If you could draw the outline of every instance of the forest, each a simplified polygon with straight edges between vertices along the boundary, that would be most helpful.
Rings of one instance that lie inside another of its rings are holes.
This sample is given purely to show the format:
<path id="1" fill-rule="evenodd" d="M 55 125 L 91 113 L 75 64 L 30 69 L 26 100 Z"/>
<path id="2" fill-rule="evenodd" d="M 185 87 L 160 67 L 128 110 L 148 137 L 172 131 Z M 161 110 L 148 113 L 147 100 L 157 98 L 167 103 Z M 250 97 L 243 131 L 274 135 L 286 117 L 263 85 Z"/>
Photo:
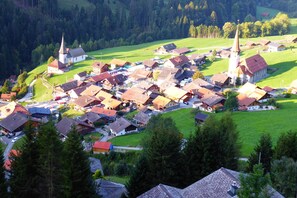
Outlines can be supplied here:
<path id="1" fill-rule="evenodd" d="M 52 55 L 56 56 L 61 38 L 62 33 L 65 33 L 65 37 L 68 47 L 76 47 L 80 44 L 86 51 L 90 51 L 114 46 L 135 44 L 157 40 L 166 39 L 183 38 L 188 36 L 190 25 L 198 26 L 202 24 L 209 26 L 217 26 L 221 28 L 226 21 L 236 22 L 237 19 L 243 21 L 247 15 L 256 16 L 256 4 L 254 0 L 241 1 L 237 0 L 223 0 L 219 2 L 212 0 L 153 0 L 149 1 L 143 0 L 113 0 L 108 4 L 103 0 L 88 0 L 92 7 L 88 9 L 74 5 L 66 9 L 59 7 L 59 0 L 0 0 L 0 24 L 2 28 L 0 32 L 0 67 L 1 73 L 0 80 L 3 80 L 12 74 L 19 74 L 24 70 L 29 71 L 41 63 L 45 62 Z M 124 5 L 113 8 L 109 6 L 117 1 Z"/>

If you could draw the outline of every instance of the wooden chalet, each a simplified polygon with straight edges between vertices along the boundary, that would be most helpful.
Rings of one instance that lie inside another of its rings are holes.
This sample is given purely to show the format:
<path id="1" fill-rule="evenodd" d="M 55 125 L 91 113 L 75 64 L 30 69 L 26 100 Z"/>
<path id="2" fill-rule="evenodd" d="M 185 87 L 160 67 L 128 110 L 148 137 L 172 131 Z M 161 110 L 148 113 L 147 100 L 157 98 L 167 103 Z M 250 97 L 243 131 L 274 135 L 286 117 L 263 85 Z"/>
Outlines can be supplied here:
<path id="1" fill-rule="evenodd" d="M 100 74 L 108 71 L 109 69 L 109 65 L 105 63 L 101 62 L 95 62 L 92 64 L 93 72 L 96 74 Z"/>
<path id="2" fill-rule="evenodd" d="M 95 130 L 96 129 L 92 126 L 82 121 L 73 119 L 71 118 L 65 117 L 55 125 L 58 131 L 62 136 L 66 137 L 70 131 L 71 131 L 74 126 L 78 132 L 79 133 L 82 135 L 88 134 L 89 133 Z"/>

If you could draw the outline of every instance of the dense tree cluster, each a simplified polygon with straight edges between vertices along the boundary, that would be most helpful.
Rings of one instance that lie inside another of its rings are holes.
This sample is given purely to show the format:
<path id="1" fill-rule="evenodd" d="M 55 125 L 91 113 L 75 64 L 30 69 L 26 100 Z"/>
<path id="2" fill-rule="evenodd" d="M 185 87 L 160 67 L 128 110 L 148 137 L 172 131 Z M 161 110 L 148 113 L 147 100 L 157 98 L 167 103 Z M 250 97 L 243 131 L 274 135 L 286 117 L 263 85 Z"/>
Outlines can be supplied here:
<path id="1" fill-rule="evenodd" d="M 67 47 L 76 47 L 80 44 L 87 51 L 120 45 L 134 44 L 144 42 L 163 39 L 187 37 L 190 25 L 198 26 L 202 24 L 222 27 L 225 21 L 234 21 L 238 19 L 242 20 L 249 14 L 255 16 L 256 8 L 254 0 L 241 1 L 237 0 L 226 0 L 218 2 L 211 0 L 195 0 L 191 1 L 171 0 L 167 1 L 163 0 L 120 0 L 108 1 L 111 4 L 115 4 L 116 1 L 121 2 L 120 6 L 109 5 L 103 0 L 88 0 L 91 5 L 89 8 L 84 7 L 72 6 L 66 9 L 60 6 L 58 0 L 2 0 L 0 3 L 0 23 L 1 27 L 0 38 L 0 60 L 1 78 L 3 79 L 14 73 L 18 72 L 20 68 L 30 70 L 41 63 L 46 62 L 50 56 L 56 56 L 59 48 L 59 43 L 63 32 L 66 34 Z"/>
<path id="2" fill-rule="evenodd" d="M 297 194 L 297 159 L 296 155 L 297 149 L 297 132 L 290 131 L 286 133 L 282 133 L 277 142 L 276 146 L 273 148 L 271 136 L 268 134 L 263 134 L 260 139 L 254 150 L 251 154 L 249 158 L 248 165 L 248 171 L 253 171 L 256 165 L 261 164 L 263 171 L 262 176 L 266 177 L 269 175 L 271 176 L 271 180 L 272 186 L 286 197 L 295 197 Z"/>
<path id="3" fill-rule="evenodd" d="M 279 13 L 276 17 L 268 21 L 263 22 L 259 21 L 253 22 L 244 22 L 240 24 L 240 36 L 243 38 L 259 37 L 260 36 L 265 37 L 263 36 L 282 35 L 288 33 L 289 29 L 289 23 L 290 25 L 289 19 L 287 14 Z M 223 36 L 226 38 L 234 37 L 236 29 L 236 23 L 226 22 L 222 28 L 223 32 Z"/>
<path id="4" fill-rule="evenodd" d="M 11 176 L 9 181 L 11 197 L 93 197 L 95 194 L 93 182 L 90 170 L 88 158 L 83 150 L 81 143 L 81 138 L 77 131 L 74 129 L 69 133 L 68 137 L 64 143 L 62 143 L 54 126 L 52 123 L 48 123 L 48 124 L 41 126 L 36 134 L 36 129 L 32 124 L 28 124 L 25 130 L 25 139 L 20 151 L 19 156 L 14 156 L 12 161 Z"/>
<path id="5" fill-rule="evenodd" d="M 153 117 L 150 121 L 147 130 L 149 135 L 145 138 L 144 151 L 135 168 L 127 185 L 130 197 L 135 197 L 140 194 L 161 183 L 177 187 L 184 187 L 189 185 L 221 167 L 236 169 L 239 153 L 238 132 L 228 112 L 221 120 L 217 120 L 212 116 L 204 123 L 202 127 L 197 127 L 197 131 L 190 138 L 186 144 L 183 143 L 181 134 L 171 119 L 165 118 L 160 115 Z"/>

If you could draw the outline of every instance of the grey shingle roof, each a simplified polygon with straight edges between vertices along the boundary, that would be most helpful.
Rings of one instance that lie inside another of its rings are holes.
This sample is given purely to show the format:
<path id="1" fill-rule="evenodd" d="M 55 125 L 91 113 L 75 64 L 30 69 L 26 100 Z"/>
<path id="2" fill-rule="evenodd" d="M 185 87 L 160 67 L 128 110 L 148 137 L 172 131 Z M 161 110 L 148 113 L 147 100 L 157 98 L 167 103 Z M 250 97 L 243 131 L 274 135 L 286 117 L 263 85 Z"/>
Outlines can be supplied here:
<path id="1" fill-rule="evenodd" d="M 70 51 L 68 52 L 71 57 L 78 57 L 79 56 L 86 55 L 85 51 L 80 47 L 78 48 L 68 50 Z"/>
<path id="2" fill-rule="evenodd" d="M 4 128 L 10 132 L 12 132 L 14 131 L 23 125 L 29 120 L 29 116 L 25 114 L 18 112 L 17 112 L 8 116 L 0 122 L 0 126 Z"/>
<path id="3" fill-rule="evenodd" d="M 237 197 L 237 195 L 233 196 L 230 195 L 230 189 L 232 185 L 240 188 L 240 182 L 239 178 L 241 173 L 223 168 L 221 168 L 216 171 L 212 173 L 191 185 L 183 189 L 180 189 L 160 184 L 157 186 L 139 196 L 139 198 L 151 198 L 155 197 L 168 198 L 175 197 L 180 198 L 178 197 L 193 198 L 226 198 Z M 269 192 L 272 198 L 284 198 L 283 196 L 270 186 L 267 186 Z"/>
<path id="4" fill-rule="evenodd" d="M 150 118 L 150 116 L 141 111 L 140 113 L 139 111 L 138 115 L 137 113 L 133 119 L 136 121 L 146 125 L 148 122 Z"/>
<path id="5" fill-rule="evenodd" d="M 118 119 L 114 122 L 109 125 L 109 128 L 115 132 L 117 133 L 120 132 L 129 126 L 132 125 L 129 121 L 121 117 L 121 118 Z"/>

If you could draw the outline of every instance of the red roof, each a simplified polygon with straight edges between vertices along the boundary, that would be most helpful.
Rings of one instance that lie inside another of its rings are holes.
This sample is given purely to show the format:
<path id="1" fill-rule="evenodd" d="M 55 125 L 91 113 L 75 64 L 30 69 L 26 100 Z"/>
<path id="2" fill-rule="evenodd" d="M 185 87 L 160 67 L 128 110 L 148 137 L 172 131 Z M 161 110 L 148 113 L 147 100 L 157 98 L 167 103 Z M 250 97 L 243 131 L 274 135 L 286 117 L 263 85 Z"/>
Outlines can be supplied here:
<path id="1" fill-rule="evenodd" d="M 16 92 L 12 92 L 8 94 L 3 94 L 5 93 L 1 94 L 1 99 L 4 100 L 10 100 L 13 98 L 11 97 L 16 97 Z"/>
<path id="2" fill-rule="evenodd" d="M 55 68 L 59 69 L 62 69 L 66 67 L 66 65 L 56 59 L 47 66 Z"/>
<path id="3" fill-rule="evenodd" d="M 102 73 L 98 75 L 91 77 L 91 81 L 95 82 L 99 82 L 106 79 L 111 77 L 111 75 L 107 72 L 103 72 L 105 73 Z"/>
<path id="4" fill-rule="evenodd" d="M 100 149 L 109 150 L 111 146 L 111 142 L 104 142 L 96 141 L 93 146 L 93 149 Z"/>
<path id="5" fill-rule="evenodd" d="M 13 149 L 12 149 L 9 154 L 8 157 L 18 157 L 20 155 L 20 151 Z"/>
<path id="6" fill-rule="evenodd" d="M 190 62 L 189 61 L 188 57 L 187 57 L 183 55 L 180 55 L 182 56 L 178 56 L 170 59 L 168 60 L 171 61 L 175 66 L 179 66 L 183 64 Z"/>
<path id="7" fill-rule="evenodd" d="M 266 86 L 262 89 L 265 90 L 263 91 L 270 92 L 274 90 L 275 89 L 268 86 Z"/>
<path id="8" fill-rule="evenodd" d="M 267 64 L 263 57 L 261 55 L 257 54 L 253 56 L 245 59 L 244 63 L 243 63 L 246 68 L 249 72 L 253 74 L 257 72 L 266 68 L 267 68 Z"/>
<path id="9" fill-rule="evenodd" d="M 12 160 L 9 159 L 5 160 L 4 167 L 6 170 L 10 171 L 11 169 L 11 161 Z"/>
<path id="10" fill-rule="evenodd" d="M 102 115 L 105 115 L 109 117 L 113 117 L 116 116 L 116 112 L 115 110 L 111 110 L 98 107 L 94 106 L 91 111 L 92 112 Z"/>

